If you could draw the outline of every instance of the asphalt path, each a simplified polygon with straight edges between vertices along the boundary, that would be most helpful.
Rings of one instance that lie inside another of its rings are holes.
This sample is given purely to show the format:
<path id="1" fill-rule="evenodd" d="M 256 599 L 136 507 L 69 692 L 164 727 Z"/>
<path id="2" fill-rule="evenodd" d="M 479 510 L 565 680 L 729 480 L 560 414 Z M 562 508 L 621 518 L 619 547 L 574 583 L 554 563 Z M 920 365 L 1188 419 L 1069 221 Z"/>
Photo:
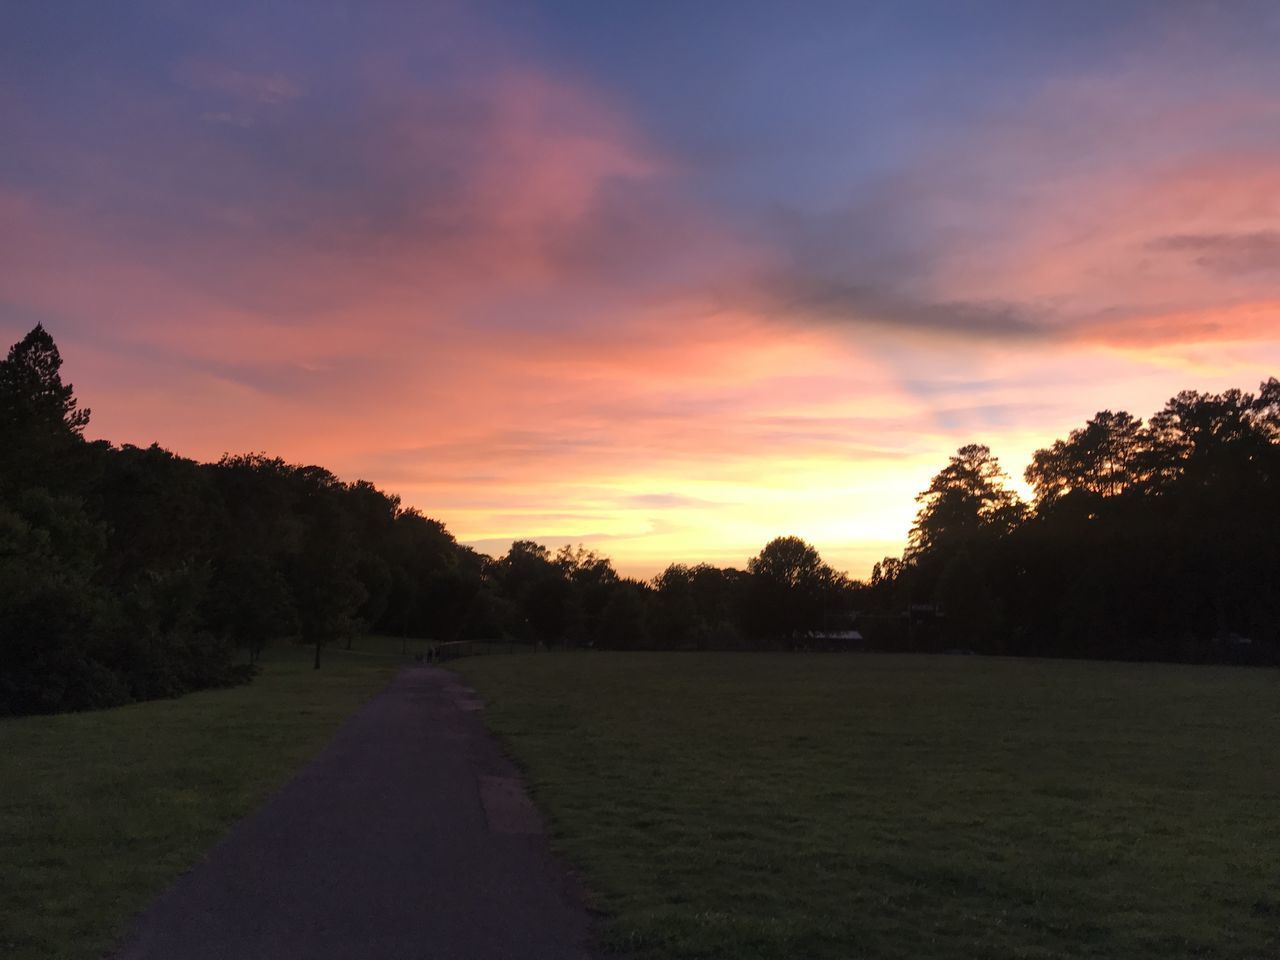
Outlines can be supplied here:
<path id="1" fill-rule="evenodd" d="M 199 865 L 175 882 L 136 922 L 118 960 L 500 960 L 585 960 L 594 956 L 591 920 L 566 869 L 549 854 L 539 815 L 529 801 L 516 770 L 482 726 L 480 701 L 451 672 L 429 667 L 409 667 L 342 727 L 328 747 L 263 807 L 236 825 Z"/>

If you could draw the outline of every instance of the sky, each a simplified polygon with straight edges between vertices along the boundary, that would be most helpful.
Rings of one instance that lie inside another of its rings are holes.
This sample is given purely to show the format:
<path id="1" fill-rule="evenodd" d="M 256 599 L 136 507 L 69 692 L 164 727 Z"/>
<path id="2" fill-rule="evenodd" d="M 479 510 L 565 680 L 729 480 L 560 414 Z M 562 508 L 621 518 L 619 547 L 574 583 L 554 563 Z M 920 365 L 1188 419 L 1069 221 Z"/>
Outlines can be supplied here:
<path id="1" fill-rule="evenodd" d="M 624 573 L 648 577 L 673 561 L 742 565 L 775 535 L 799 534 L 854 577 L 903 547 L 921 489 L 961 444 L 987 442 L 1018 484 L 1032 453 L 1105 408 L 1148 416 L 1180 389 L 1253 388 L 1280 367 L 1280 6 L 1238 2 L 690 2 L 314 0 L 93 2 L 14 0 L 0 9 L 0 333 L 12 343 L 38 321 L 53 333 L 97 439 L 164 447 L 199 460 L 257 450 L 371 481 L 445 523 L 460 540 L 496 555 L 517 538 L 598 548 Z"/>

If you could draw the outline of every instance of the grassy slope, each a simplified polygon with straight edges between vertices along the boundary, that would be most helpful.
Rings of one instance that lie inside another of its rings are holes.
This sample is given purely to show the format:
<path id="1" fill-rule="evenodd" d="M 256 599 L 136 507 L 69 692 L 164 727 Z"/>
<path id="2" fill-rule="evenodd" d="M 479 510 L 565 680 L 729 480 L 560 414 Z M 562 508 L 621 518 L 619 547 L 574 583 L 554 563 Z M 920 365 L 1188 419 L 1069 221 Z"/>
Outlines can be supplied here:
<path id="1" fill-rule="evenodd" d="M 386 683 L 401 661 L 399 641 L 371 639 L 357 642 L 355 651 L 327 650 L 321 671 L 311 670 L 310 649 L 288 648 L 267 652 L 263 672 L 251 685 L 99 712 L 0 720 L 0 954 L 11 960 L 91 960 L 116 940 L 131 916 L 202 855 L 236 819 L 249 812 L 322 747 L 345 718 Z"/>
<path id="2" fill-rule="evenodd" d="M 489 702 L 487 717 L 528 769 L 537 799 L 551 817 L 557 841 L 613 918 L 610 945 L 645 957 L 1141 958 L 1280 957 L 1280 676 L 1263 670 L 964 658 L 852 656 L 587 654 L 480 658 L 456 664 Z"/>

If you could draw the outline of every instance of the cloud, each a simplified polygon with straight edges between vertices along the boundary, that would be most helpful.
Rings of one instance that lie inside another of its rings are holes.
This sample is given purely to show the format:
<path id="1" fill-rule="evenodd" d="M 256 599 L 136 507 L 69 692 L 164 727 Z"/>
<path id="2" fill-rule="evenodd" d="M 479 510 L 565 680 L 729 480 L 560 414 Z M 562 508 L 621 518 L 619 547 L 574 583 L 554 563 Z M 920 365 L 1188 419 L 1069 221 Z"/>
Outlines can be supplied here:
<path id="1" fill-rule="evenodd" d="M 1274 310 L 1275 275 L 1280 259 L 1280 101 L 1272 93 L 1280 74 L 1237 52 L 1216 14 L 1193 31 L 1179 14 L 1117 56 L 1078 69 L 1029 78 L 1015 95 L 968 105 L 964 115 L 916 133 L 921 148 L 898 159 L 890 170 L 854 179 L 827 204 L 767 211 L 757 226 L 775 252 L 772 264 L 759 275 L 760 294 L 771 316 L 789 322 L 844 325 L 855 336 L 887 331 L 910 337 L 1083 347 L 1143 344 L 1157 351 L 1217 340 L 1274 340 L 1280 317 Z"/>
<path id="2" fill-rule="evenodd" d="M 698 509 L 715 509 L 719 504 L 704 498 L 693 497 L 676 493 L 654 493 L 650 494 L 638 494 L 621 498 L 620 503 L 627 507 L 656 508 Z"/>
<path id="3" fill-rule="evenodd" d="M 859 225 L 855 208 L 840 216 L 788 217 L 785 229 L 773 229 L 774 263 L 758 272 L 748 305 L 777 320 L 954 340 L 1036 344 L 1145 344 L 1156 347 L 1223 339 L 1273 336 L 1280 322 L 1274 303 L 1274 276 L 1280 265 L 1280 234 L 1268 225 L 1280 218 L 1280 146 L 1272 152 L 1249 151 L 1081 173 L 1057 180 L 1036 166 L 1020 171 L 1026 183 L 994 191 L 990 184 L 966 197 L 959 172 L 926 166 L 909 175 L 900 173 L 878 188 L 882 203 L 891 195 L 899 219 L 917 226 L 915 240 L 900 238 L 900 228 L 887 233 L 884 247 L 875 247 L 880 211 L 870 207 L 866 225 Z M 981 171 L 987 151 L 1000 147 L 989 143 L 951 154 L 955 165 Z"/>
<path id="4" fill-rule="evenodd" d="M 174 71 L 174 77 L 180 83 L 194 90 L 223 95 L 232 99 L 267 105 L 284 104 L 302 97 L 306 90 L 297 80 L 279 73 L 252 72 L 224 63 L 198 58 L 183 61 Z"/>
<path id="5" fill-rule="evenodd" d="M 1007 302 L 944 301 L 932 302 L 912 298 L 877 286 L 852 283 L 837 276 L 823 276 L 801 270 L 791 274 L 777 272 L 763 283 L 763 290 L 769 301 L 764 310 L 775 316 L 881 328 L 904 334 L 921 333 L 963 338 L 1008 339 L 1046 339 L 1054 332 L 1045 319 L 1046 311 L 1033 305 Z"/>
<path id="6" fill-rule="evenodd" d="M 622 569 L 653 573 L 669 560 L 743 562 L 779 531 L 795 530 L 855 574 L 899 547 L 915 508 L 911 498 L 962 441 L 988 440 L 1015 475 L 1031 452 L 1105 405 L 1154 410 L 1176 387 L 1255 382 L 1280 318 L 1271 266 L 1280 204 L 1277 152 L 1266 131 L 1276 104 L 1230 96 L 1188 103 L 1125 76 L 1056 82 L 947 128 L 878 176 L 863 172 L 818 204 L 796 201 L 783 174 L 763 194 L 727 201 L 705 166 L 679 154 L 601 85 L 471 33 L 458 50 L 451 29 L 406 29 L 373 45 L 356 24 L 319 46 L 334 64 L 275 50 L 248 23 L 239 40 L 187 38 L 199 57 L 158 67 L 159 85 L 116 71 L 99 95 L 112 106 L 82 116 L 0 98 L 7 128 L 25 150 L 0 171 L 0 221 L 8 243 L 0 267 L 1 326 L 16 339 L 36 316 L 54 329 L 81 397 L 95 408 L 94 436 L 165 444 L 194 457 L 257 448 L 378 482 L 447 522 L 462 539 L 503 549 L 516 536 L 617 548 Z M 750 174 L 754 152 L 736 158 Z"/>
<path id="7" fill-rule="evenodd" d="M 1280 230 L 1262 230 L 1246 233 L 1178 234 L 1153 239 L 1148 245 L 1153 251 L 1189 255 L 1196 265 L 1212 272 L 1225 275 L 1244 274 L 1258 272 L 1272 272 L 1280 270 Z"/>
<path id="8" fill-rule="evenodd" d="M 1072 331 L 1073 340 L 1082 345 L 1098 345 L 1136 351 L 1170 350 L 1201 346 L 1223 347 L 1232 344 L 1275 344 L 1280 323 L 1280 299 L 1247 299 L 1242 302 L 1187 309 L 1171 304 L 1159 310 L 1130 310 L 1117 321 L 1106 317 L 1077 324 Z"/>

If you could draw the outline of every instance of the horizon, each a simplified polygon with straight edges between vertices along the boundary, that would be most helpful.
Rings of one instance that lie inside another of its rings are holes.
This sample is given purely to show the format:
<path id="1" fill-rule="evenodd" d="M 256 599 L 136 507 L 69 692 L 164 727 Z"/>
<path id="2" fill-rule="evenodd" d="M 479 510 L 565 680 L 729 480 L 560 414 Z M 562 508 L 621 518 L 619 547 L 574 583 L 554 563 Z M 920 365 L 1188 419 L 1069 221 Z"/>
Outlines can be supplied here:
<path id="1" fill-rule="evenodd" d="M 1280 16 L 1266 4 L 1130 3 L 1089 10 L 1042 4 L 807 4 L 800 16 L 756 4 L 658 5 L 619 21 L 590 4 L 368 5 L 232 4 L 207 12 L 156 1 L 113 12 L 88 4 L 0 13 L 0 119 L 23 148 L 0 157 L 0 221 L 10 242 L 0 265 L 0 330 L 12 343 L 39 321 L 57 338 L 80 401 L 95 412 L 86 436 L 163 448 L 202 461 L 254 449 L 371 482 L 445 523 L 458 541 L 498 555 L 516 538 L 596 549 L 626 575 L 650 577 L 672 562 L 742 565 L 774 536 L 796 534 L 856 579 L 904 547 L 920 491 L 963 443 L 989 444 L 1019 492 L 1030 456 L 1104 408 L 1147 418 L 1178 390 L 1252 389 L 1280 367 L 1280 65 L 1273 56 Z"/>
<path id="2" fill-rule="evenodd" d="M 668 559 L 663 563 L 650 569 L 628 569 L 612 563 L 612 558 L 602 554 L 598 554 L 613 565 L 622 576 L 648 582 L 664 571 L 675 565 L 695 566 L 701 564 L 710 564 L 728 569 L 746 569 L 752 557 L 748 555 L 742 562 L 734 562 L 732 558 L 713 560 L 702 558 L 686 558 Z M 551 538 L 531 536 L 518 536 L 511 540 L 496 540 L 491 543 L 463 540 L 455 537 L 460 545 L 486 555 L 493 560 L 499 560 L 516 541 L 534 542 L 549 550 L 553 554 L 561 548 L 582 550 L 585 545 L 582 541 L 558 543 Z M 1006 471 L 1006 486 L 1027 504 L 1037 503 L 1037 499 L 1031 485 L 1022 477 L 1022 473 L 1010 474 Z M 867 581 L 868 575 L 855 575 L 836 567 L 837 572 L 855 581 Z M 224 455 L 236 455 L 252 453 L 273 456 L 269 451 L 224 451 Z M 337 476 L 338 481 L 349 484 L 368 480 L 363 477 L 349 477 Z M 118 448 L 122 445 L 104 437 L 92 436 L 92 431 L 86 431 L 89 435 L 85 439 L 110 442 Z M 313 466 L 304 460 L 294 462 L 294 466 Z M 769 538 L 794 536 L 794 534 L 778 533 Z M 384 493 L 398 497 L 394 490 L 383 490 Z M 401 508 L 414 508 L 413 504 L 402 503 Z M 1147 418 L 1138 417 L 1138 423 L 1143 424 Z M 180 451 L 168 451 L 182 457 Z M 894 558 L 894 554 L 886 554 L 884 558 Z M 87 414 L 92 409 L 81 406 Z M 151 444 L 135 444 L 144 448 Z M 439 517 L 433 517 L 441 522 L 448 523 Z M 900 548 L 899 555 L 905 555 Z M 313 464 L 322 468 L 323 464 Z"/>

